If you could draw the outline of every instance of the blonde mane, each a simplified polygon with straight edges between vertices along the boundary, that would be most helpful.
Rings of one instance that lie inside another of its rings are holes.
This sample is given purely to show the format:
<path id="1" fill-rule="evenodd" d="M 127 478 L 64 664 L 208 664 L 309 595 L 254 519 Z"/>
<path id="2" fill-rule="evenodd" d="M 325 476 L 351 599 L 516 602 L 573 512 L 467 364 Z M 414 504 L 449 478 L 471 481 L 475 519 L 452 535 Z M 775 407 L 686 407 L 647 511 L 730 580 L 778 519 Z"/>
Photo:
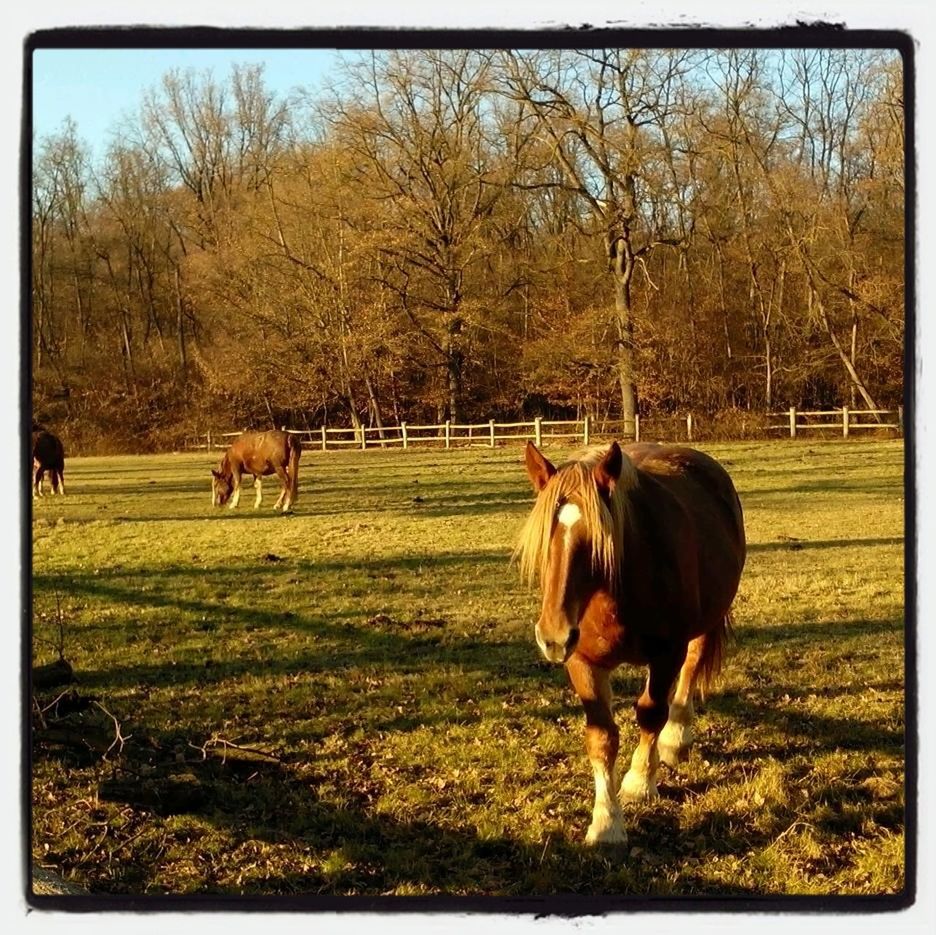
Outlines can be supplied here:
<path id="1" fill-rule="evenodd" d="M 612 492 L 609 505 L 599 494 L 593 475 L 594 468 L 608 451 L 608 445 L 596 448 L 589 448 L 561 466 L 540 493 L 521 532 L 513 557 L 519 560 L 521 577 L 530 584 L 545 580 L 550 544 L 560 504 L 574 495 L 581 508 L 585 532 L 591 543 L 592 565 L 614 588 L 617 582 L 622 546 L 629 513 L 629 492 L 637 482 L 636 470 L 627 455 L 623 455 L 621 475 Z"/>

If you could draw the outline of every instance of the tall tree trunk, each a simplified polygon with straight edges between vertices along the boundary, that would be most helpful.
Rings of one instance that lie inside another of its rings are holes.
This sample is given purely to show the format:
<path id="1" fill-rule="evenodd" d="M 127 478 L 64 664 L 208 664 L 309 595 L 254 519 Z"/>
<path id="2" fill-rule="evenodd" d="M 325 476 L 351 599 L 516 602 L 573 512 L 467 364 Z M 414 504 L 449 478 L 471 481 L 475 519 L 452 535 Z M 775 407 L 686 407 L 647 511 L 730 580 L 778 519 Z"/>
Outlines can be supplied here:
<path id="1" fill-rule="evenodd" d="M 875 410 L 879 408 L 863 382 L 856 368 L 835 332 L 828 315 L 827 309 L 819 293 L 812 282 L 813 288 L 813 297 L 815 306 L 818 310 L 820 317 L 834 347 L 854 387 L 862 397 L 870 410 Z M 875 420 L 881 422 L 880 415 L 874 415 Z M 809 277 L 812 281 L 811 271 Z"/>
<path id="2" fill-rule="evenodd" d="M 378 434 L 381 439 L 385 439 L 385 435 L 379 403 L 370 375 L 365 370 L 364 379 L 374 423 L 378 430 Z"/>
<path id="3" fill-rule="evenodd" d="M 625 424 L 625 433 L 629 438 L 635 434 L 635 416 L 637 409 L 636 389 L 634 379 L 634 335 L 631 287 L 634 270 L 634 254 L 630 243 L 629 232 L 625 231 L 623 235 L 616 237 L 610 247 L 615 288 L 615 313 L 617 329 L 617 375 L 621 396 L 622 418 Z"/>
<path id="4" fill-rule="evenodd" d="M 849 305 L 852 315 L 850 359 L 853 367 L 857 365 L 857 348 L 858 322 L 857 307 L 854 299 L 849 299 Z M 857 408 L 856 401 L 856 388 L 852 383 L 850 397 L 850 405 L 852 409 Z M 855 286 L 855 279 L 854 270 L 852 269 L 849 275 L 849 290 L 854 294 Z"/>
<path id="5" fill-rule="evenodd" d="M 447 418 L 455 422 L 461 417 L 463 390 L 463 375 L 465 358 L 464 345 L 464 319 L 461 313 L 461 286 L 459 273 L 452 273 L 449 280 L 447 297 L 449 309 L 446 313 L 446 319 L 443 343 L 447 381 Z M 448 265 L 450 270 L 455 268 L 454 258 L 450 258 Z"/>
<path id="6" fill-rule="evenodd" d="M 447 395 L 447 417 L 453 421 L 457 421 L 461 416 L 461 409 L 463 362 L 464 356 L 461 347 L 461 324 L 456 318 L 448 330 L 446 345 Z"/>
<path id="7" fill-rule="evenodd" d="M 180 373 L 184 375 L 187 369 L 187 359 L 184 324 L 184 310 L 181 287 L 179 268 L 176 266 L 174 272 L 177 318 L 177 333 Z"/>

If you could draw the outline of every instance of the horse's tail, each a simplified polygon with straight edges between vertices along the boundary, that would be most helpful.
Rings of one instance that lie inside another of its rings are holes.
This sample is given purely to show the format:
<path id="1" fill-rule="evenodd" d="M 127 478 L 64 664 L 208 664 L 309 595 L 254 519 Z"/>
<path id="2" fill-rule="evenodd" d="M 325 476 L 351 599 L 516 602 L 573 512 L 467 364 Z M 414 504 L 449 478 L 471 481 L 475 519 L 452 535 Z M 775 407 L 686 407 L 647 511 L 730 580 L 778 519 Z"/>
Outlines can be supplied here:
<path id="1" fill-rule="evenodd" d="M 302 448 L 300 439 L 297 435 L 289 434 L 287 436 L 288 457 L 289 497 L 290 504 L 295 503 L 298 497 L 298 465 Z"/>
<path id="2" fill-rule="evenodd" d="M 733 616 L 729 611 L 715 629 L 709 632 L 703 642 L 702 656 L 699 662 L 697 686 L 703 699 L 707 691 L 711 688 L 720 672 L 727 650 L 728 643 L 734 638 Z"/>

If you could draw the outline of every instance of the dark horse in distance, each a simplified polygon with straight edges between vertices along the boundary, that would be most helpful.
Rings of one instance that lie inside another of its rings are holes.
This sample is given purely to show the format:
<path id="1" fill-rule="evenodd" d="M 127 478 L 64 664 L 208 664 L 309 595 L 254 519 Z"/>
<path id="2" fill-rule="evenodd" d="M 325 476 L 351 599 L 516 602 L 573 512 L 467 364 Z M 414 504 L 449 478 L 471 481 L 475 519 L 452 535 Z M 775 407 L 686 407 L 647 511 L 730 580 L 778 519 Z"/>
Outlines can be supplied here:
<path id="1" fill-rule="evenodd" d="M 556 468 L 529 442 L 525 453 L 526 469 L 538 496 L 518 544 L 521 570 L 527 580 L 540 579 L 543 606 L 534 633 L 545 658 L 565 666 L 586 715 L 585 745 L 594 772 L 595 798 L 592 820 L 586 838 L 589 843 L 626 841 L 620 800 L 640 801 L 657 797 L 656 776 L 660 760 L 674 768 L 692 745 L 693 695 L 719 672 L 730 624 L 729 610 L 738 588 L 746 552 L 742 510 L 735 488 L 725 470 L 712 458 L 691 448 L 643 443 L 621 447 L 616 443 L 592 450 Z M 635 706 L 640 740 L 621 782 L 615 769 L 620 734 L 612 716 L 610 674 L 621 662 L 649 666 L 648 680 Z"/>
<path id="2" fill-rule="evenodd" d="M 49 473 L 53 493 L 65 494 L 64 477 L 64 460 L 65 456 L 63 444 L 57 436 L 34 423 L 32 434 L 32 483 L 34 496 L 42 496 L 42 483 L 45 472 Z"/>
<path id="3" fill-rule="evenodd" d="M 281 481 L 282 489 L 274 507 L 287 513 L 298 498 L 298 465 L 301 452 L 301 443 L 298 437 L 283 431 L 274 430 L 262 432 L 245 432 L 236 439 L 227 450 L 217 470 L 212 470 L 212 504 L 218 506 L 228 503 L 229 508 L 235 508 L 239 502 L 242 475 L 253 474 L 256 493 L 254 509 L 261 507 L 262 485 L 261 478 L 275 473 Z"/>

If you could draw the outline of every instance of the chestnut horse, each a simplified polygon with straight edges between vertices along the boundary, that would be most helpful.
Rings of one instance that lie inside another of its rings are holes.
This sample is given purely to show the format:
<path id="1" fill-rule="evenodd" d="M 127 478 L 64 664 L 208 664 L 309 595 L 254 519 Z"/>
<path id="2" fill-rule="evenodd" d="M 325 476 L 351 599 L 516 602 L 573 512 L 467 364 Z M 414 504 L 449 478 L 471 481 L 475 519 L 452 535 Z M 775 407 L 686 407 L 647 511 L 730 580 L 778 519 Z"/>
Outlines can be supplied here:
<path id="1" fill-rule="evenodd" d="M 253 474 L 256 494 L 254 509 L 260 508 L 262 497 L 262 477 L 275 473 L 281 481 L 282 488 L 273 510 L 281 508 L 283 513 L 287 513 L 298 498 L 298 464 L 301 452 L 301 443 L 298 437 L 283 431 L 274 430 L 262 432 L 244 432 L 229 446 L 217 470 L 212 470 L 212 505 L 221 506 L 227 503 L 232 510 L 239 504 L 242 474 Z"/>
<path id="2" fill-rule="evenodd" d="M 65 494 L 64 478 L 64 447 L 58 437 L 34 423 L 32 438 L 32 476 L 33 496 L 42 497 L 42 482 L 45 472 L 49 471 L 52 491 L 56 493 Z"/>
<path id="3" fill-rule="evenodd" d="M 626 841 L 620 801 L 642 801 L 658 796 L 656 778 L 660 760 L 674 768 L 692 745 L 693 695 L 718 673 L 730 627 L 729 610 L 739 585 L 746 549 L 741 505 L 728 473 L 712 458 L 691 448 L 642 443 L 621 447 L 615 441 L 608 447 L 590 450 L 556 469 L 531 442 L 525 452 L 526 469 L 538 496 L 517 546 L 522 575 L 529 581 L 539 578 L 544 599 L 534 635 L 546 659 L 565 665 L 573 687 L 582 702 L 586 718 L 585 745 L 594 772 L 595 800 L 587 843 Z M 612 716 L 610 674 L 622 662 L 649 667 L 647 683 L 635 706 L 640 738 L 627 772 L 619 785 L 615 768 L 620 734 Z"/>

